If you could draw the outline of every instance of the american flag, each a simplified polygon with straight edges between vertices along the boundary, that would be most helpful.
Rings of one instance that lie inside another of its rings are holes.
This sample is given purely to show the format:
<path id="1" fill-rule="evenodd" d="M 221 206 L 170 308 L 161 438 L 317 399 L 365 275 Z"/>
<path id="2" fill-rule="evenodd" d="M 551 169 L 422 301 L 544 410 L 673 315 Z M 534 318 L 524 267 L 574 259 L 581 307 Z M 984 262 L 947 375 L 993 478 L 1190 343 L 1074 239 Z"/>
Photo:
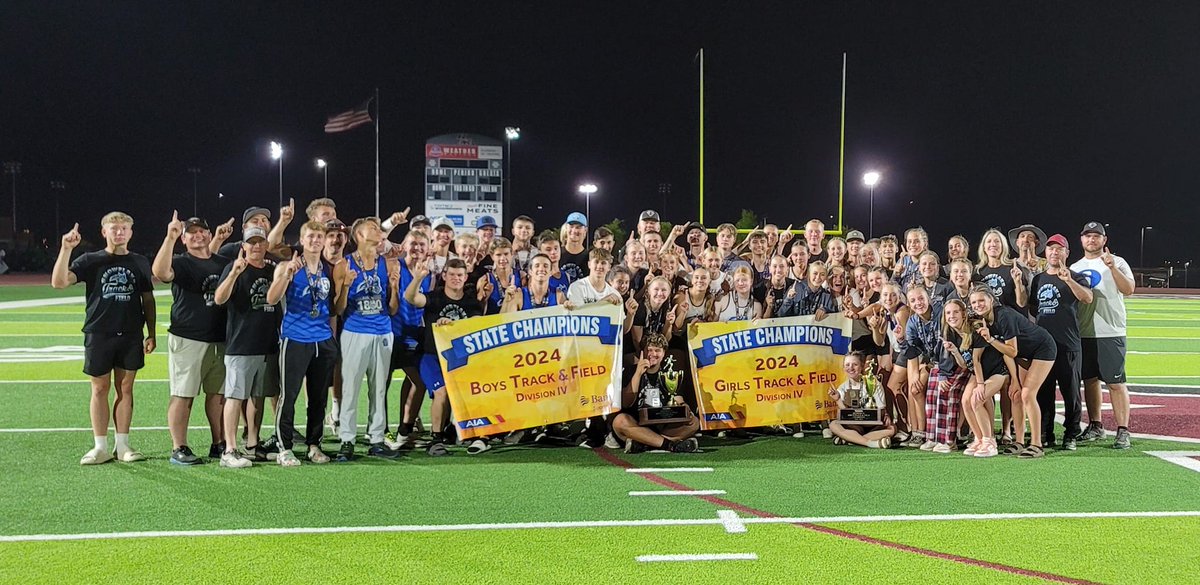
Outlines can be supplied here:
<path id="1" fill-rule="evenodd" d="M 373 122 L 369 109 L 371 99 L 368 100 L 356 108 L 336 115 L 328 118 L 327 122 L 324 127 L 325 133 L 335 133 L 347 131 L 368 123 Z"/>

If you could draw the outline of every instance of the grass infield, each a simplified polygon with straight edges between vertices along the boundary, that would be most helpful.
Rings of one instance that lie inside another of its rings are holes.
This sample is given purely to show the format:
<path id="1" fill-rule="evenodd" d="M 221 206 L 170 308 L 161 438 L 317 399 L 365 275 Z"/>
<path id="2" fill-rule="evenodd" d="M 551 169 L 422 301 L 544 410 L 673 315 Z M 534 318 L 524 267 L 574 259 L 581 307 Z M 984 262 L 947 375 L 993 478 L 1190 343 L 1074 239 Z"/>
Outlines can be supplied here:
<path id="1" fill-rule="evenodd" d="M 739 441 L 704 438 L 705 453 L 689 456 L 608 454 L 577 448 L 505 447 L 474 457 L 455 447 L 450 457 L 433 459 L 418 451 L 393 462 L 362 457 L 354 463 L 285 469 L 270 463 L 243 470 L 223 470 L 213 463 L 186 469 L 168 464 L 170 441 L 164 428 L 167 397 L 165 344 L 169 297 L 159 297 L 159 348 L 138 376 L 134 423 L 133 442 L 150 461 L 83 468 L 76 461 L 90 445 L 87 409 L 88 385 L 80 370 L 82 304 L 0 309 L 0 388 L 8 407 L 0 410 L 0 460 L 7 464 L 0 538 L 26 535 L 408 526 L 545 522 L 691 520 L 709 524 L 464 530 L 205 535 L 39 542 L 0 541 L 0 582 L 231 583 L 277 581 L 324 583 L 337 580 L 502 583 L 525 581 L 564 583 L 592 579 L 614 582 L 764 583 L 800 579 L 847 583 L 948 582 L 1192 583 L 1199 561 L 1200 517 L 966 519 L 930 521 L 827 522 L 818 527 L 747 522 L 744 533 L 731 533 L 716 520 L 718 510 L 734 510 L 739 518 L 925 515 L 1200 511 L 1200 474 L 1142 451 L 1200 450 L 1197 445 L 1136 438 L 1132 451 L 1113 451 L 1109 441 L 1086 444 L 1073 454 L 1054 452 L 1038 461 L 836 447 L 817 436 Z M 1200 387 L 1200 300 L 1130 299 L 1129 375 L 1136 382 Z M 754 553 L 756 560 L 638 562 L 643 555 Z M 720 497 L 629 497 L 629 492 L 663 489 L 722 490 Z M 0 287 L 0 302 L 55 296 L 43 287 Z M 207 451 L 209 437 L 202 412 L 195 408 L 189 440 L 199 455 Z M 713 467 L 710 473 L 627 474 L 625 464 L 650 467 Z"/>

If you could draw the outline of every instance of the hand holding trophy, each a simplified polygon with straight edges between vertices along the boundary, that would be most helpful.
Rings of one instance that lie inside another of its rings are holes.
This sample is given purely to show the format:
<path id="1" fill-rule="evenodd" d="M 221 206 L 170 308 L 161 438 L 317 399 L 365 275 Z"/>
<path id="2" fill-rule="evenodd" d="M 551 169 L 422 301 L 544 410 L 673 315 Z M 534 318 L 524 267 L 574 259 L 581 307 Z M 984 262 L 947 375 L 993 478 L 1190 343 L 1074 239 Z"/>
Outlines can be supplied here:
<path id="1" fill-rule="evenodd" d="M 674 369 L 674 360 L 673 356 L 666 356 L 658 376 L 665 387 L 657 406 L 647 405 L 639 410 L 639 422 L 641 426 L 687 422 L 691 417 L 691 409 L 685 404 L 677 404 L 676 400 L 678 387 L 684 373 Z"/>

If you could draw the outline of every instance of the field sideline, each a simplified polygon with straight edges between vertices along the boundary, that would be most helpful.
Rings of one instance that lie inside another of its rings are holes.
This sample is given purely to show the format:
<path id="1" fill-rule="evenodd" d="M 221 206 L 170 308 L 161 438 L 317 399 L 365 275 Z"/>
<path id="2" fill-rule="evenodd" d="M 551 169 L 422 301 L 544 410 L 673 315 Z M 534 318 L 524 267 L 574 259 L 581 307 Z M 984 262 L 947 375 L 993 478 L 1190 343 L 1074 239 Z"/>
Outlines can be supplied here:
<path id="1" fill-rule="evenodd" d="M 702 439 L 705 452 L 694 455 L 640 454 L 562 447 L 508 446 L 473 457 L 454 447 L 450 457 L 431 459 L 418 450 L 394 462 L 364 458 L 352 463 L 287 469 L 268 463 L 245 470 L 220 469 L 215 462 L 187 469 L 171 466 L 166 429 L 166 323 L 159 323 L 160 349 L 148 359 L 137 386 L 132 443 L 149 457 L 147 462 L 82 468 L 77 460 L 89 446 L 87 382 L 80 371 L 82 304 L 9 303 L 64 296 L 46 287 L 0 286 L 0 388 L 10 406 L 0 411 L 0 458 L 9 468 L 0 527 L 0 582 L 47 583 L 303 582 L 376 581 L 507 583 L 522 581 L 573 583 L 596 578 L 608 582 L 766 583 L 809 578 L 826 582 L 1193 583 L 1200 560 L 1200 449 L 1200 299 L 1130 298 L 1129 374 L 1134 388 L 1133 450 L 1113 451 L 1110 440 L 1084 444 L 1074 453 L 1050 452 L 1044 460 L 976 459 L 914 451 L 878 451 L 834 446 L 820 438 Z M 201 413 L 193 412 L 190 442 L 198 454 L 206 454 L 210 438 Z M 170 295 L 159 297 L 159 321 L 169 316 Z"/>

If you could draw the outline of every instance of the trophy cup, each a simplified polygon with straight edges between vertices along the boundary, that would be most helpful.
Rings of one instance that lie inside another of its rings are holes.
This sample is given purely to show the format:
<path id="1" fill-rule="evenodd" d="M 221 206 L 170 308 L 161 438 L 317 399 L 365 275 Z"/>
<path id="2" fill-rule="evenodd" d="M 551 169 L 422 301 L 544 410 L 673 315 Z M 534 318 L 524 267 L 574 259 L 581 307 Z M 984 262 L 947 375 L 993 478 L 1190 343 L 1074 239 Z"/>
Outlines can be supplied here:
<path id="1" fill-rule="evenodd" d="M 875 394 L 879 384 L 875 362 L 869 362 L 863 377 L 863 388 L 849 389 L 844 398 L 845 408 L 839 408 L 837 422 L 844 425 L 879 426 L 883 424 L 882 411 L 882 406 L 876 403 Z"/>
<path id="2" fill-rule="evenodd" d="M 673 369 L 674 361 L 673 356 L 667 356 L 660 371 L 660 378 L 665 387 L 665 394 L 660 390 L 656 389 L 652 396 L 649 392 L 644 407 L 639 410 L 639 425 L 643 426 L 680 423 L 690 421 L 691 413 L 690 408 L 685 404 L 675 404 L 674 400 L 683 372 Z"/>

